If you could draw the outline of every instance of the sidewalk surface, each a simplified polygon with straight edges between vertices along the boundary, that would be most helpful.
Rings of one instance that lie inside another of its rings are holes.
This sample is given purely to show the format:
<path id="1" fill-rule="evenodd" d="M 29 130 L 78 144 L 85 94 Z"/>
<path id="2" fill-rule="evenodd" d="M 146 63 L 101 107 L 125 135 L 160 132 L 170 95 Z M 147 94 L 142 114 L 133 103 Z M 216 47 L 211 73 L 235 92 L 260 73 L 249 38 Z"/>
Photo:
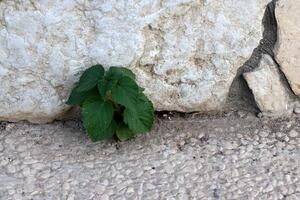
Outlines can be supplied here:
<path id="1" fill-rule="evenodd" d="M 42 125 L 35 125 L 27 123 L 1 123 L 0 134 L 0 200 L 7 200 L 29 199 L 38 200 L 79 199 L 77 200 L 96 199 L 102 200 L 111 199 L 139 199 L 143 200 L 174 199 L 269 199 L 300 199 L 300 117 L 294 116 L 288 119 L 260 119 L 250 114 L 244 113 L 233 113 L 221 116 L 178 116 L 168 115 L 157 117 L 155 127 L 151 133 L 127 142 L 118 143 L 112 140 L 98 143 L 91 143 L 85 134 L 79 121 L 56 122 L 52 124 Z"/>

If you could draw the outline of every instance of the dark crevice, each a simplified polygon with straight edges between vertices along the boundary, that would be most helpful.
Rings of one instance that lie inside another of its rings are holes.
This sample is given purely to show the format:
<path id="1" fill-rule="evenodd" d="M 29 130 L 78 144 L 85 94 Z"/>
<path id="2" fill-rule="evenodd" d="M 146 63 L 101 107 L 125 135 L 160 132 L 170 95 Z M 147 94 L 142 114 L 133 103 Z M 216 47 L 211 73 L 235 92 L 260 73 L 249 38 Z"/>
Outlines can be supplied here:
<path id="1" fill-rule="evenodd" d="M 275 15 L 275 8 L 277 0 L 274 0 L 268 4 L 265 11 L 264 16 L 262 20 L 262 24 L 264 28 L 263 37 L 260 41 L 258 47 L 254 49 L 250 59 L 247 60 L 244 65 L 239 68 L 231 86 L 227 100 L 227 109 L 241 109 L 256 112 L 260 111 L 257 106 L 253 95 L 242 75 L 243 73 L 252 71 L 258 67 L 263 54 L 267 54 L 271 56 L 275 61 L 274 54 L 273 50 L 277 41 L 277 21 Z"/>
<path id="2" fill-rule="evenodd" d="M 290 97 L 294 100 L 298 99 L 299 101 L 300 97 L 297 96 L 292 89 L 286 76 L 283 71 L 282 71 L 278 62 L 277 62 L 275 57 L 274 56 L 273 60 L 276 65 L 277 66 L 279 70 L 277 71 L 279 72 L 281 81 L 285 87 Z"/>
<path id="3" fill-rule="evenodd" d="M 276 1 L 275 0 L 270 3 L 267 6 L 262 22 L 264 28 L 263 37 L 260 42 L 257 48 L 255 48 L 250 58 L 241 68 L 243 69 L 241 73 L 252 71 L 259 66 L 259 63 L 263 54 L 267 54 L 274 58 L 274 54 L 273 50 L 277 41 L 277 21 L 275 15 L 275 6 Z"/>

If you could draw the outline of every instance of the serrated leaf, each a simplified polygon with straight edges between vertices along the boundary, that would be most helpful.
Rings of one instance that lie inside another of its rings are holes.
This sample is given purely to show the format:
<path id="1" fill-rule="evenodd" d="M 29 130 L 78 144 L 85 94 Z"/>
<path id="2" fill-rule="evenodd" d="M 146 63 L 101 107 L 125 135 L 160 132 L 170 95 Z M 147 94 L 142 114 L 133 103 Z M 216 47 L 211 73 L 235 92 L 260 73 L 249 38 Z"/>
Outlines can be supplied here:
<path id="1" fill-rule="evenodd" d="M 110 125 L 112 121 L 113 117 L 113 108 L 112 104 L 108 101 L 104 101 L 98 96 L 91 96 L 84 101 L 82 105 L 83 124 L 92 140 L 96 138 L 98 138 L 97 140 L 107 139 L 111 137 L 112 133 L 108 131 L 105 131 Z"/>
<path id="2" fill-rule="evenodd" d="M 84 92 L 79 92 L 77 91 L 77 87 L 73 89 L 70 95 L 68 100 L 66 102 L 67 105 L 78 105 L 82 104 L 85 99 L 90 95 L 95 94 L 97 94 L 97 90 L 98 89 L 94 88 L 92 90 Z"/>
<path id="3" fill-rule="evenodd" d="M 110 79 L 118 79 L 124 76 L 126 76 L 134 80 L 135 80 L 136 77 L 134 73 L 130 70 L 126 68 L 122 67 L 117 67 L 114 66 L 110 67 L 106 74 L 106 77 Z"/>
<path id="4" fill-rule="evenodd" d="M 112 120 L 110 125 L 109 126 L 109 127 L 104 130 L 100 130 L 102 131 L 97 134 L 94 134 L 92 135 L 88 133 L 89 134 L 89 138 L 94 142 L 95 142 L 106 139 L 112 138 L 115 133 L 116 133 L 117 125 L 115 121 L 113 120 Z"/>
<path id="5" fill-rule="evenodd" d="M 79 85 L 77 89 L 78 92 L 83 92 L 88 91 L 95 87 L 100 79 L 103 77 L 104 73 L 104 69 L 102 65 L 94 65 L 85 71 L 80 78 Z"/>
<path id="6" fill-rule="evenodd" d="M 150 131 L 152 127 L 154 119 L 154 109 L 152 103 L 148 99 L 143 93 L 140 93 L 139 96 L 138 100 L 134 108 L 126 108 L 124 111 L 124 121 L 129 127 L 129 128 L 135 132 L 140 133 L 145 133 Z"/>
<path id="7" fill-rule="evenodd" d="M 134 108 L 136 104 L 137 99 L 139 92 L 139 88 L 135 81 L 128 77 L 124 76 L 125 77 L 120 78 L 116 84 L 114 86 L 111 91 L 112 91 L 112 97 L 115 102 L 124 106 L 127 108 Z"/>
<path id="8" fill-rule="evenodd" d="M 135 134 L 132 130 L 129 129 L 127 125 L 123 124 L 122 125 L 117 127 L 116 132 L 116 134 L 119 140 L 124 141 L 132 138 L 136 135 Z"/>
<path id="9" fill-rule="evenodd" d="M 110 138 L 115 134 L 122 141 L 132 138 L 138 133 L 144 133 L 150 131 L 153 124 L 154 116 L 154 111 L 152 103 L 143 93 L 144 89 L 138 86 L 135 81 L 135 75 L 129 69 L 117 67 L 111 67 L 108 72 L 104 74 L 104 68 L 100 65 L 96 65 L 86 70 L 81 77 L 78 85 L 72 92 L 67 102 L 66 103 L 70 105 L 80 105 L 82 109 L 83 123 L 92 141 L 96 141 Z M 122 124 L 117 127 L 117 122 Z"/>

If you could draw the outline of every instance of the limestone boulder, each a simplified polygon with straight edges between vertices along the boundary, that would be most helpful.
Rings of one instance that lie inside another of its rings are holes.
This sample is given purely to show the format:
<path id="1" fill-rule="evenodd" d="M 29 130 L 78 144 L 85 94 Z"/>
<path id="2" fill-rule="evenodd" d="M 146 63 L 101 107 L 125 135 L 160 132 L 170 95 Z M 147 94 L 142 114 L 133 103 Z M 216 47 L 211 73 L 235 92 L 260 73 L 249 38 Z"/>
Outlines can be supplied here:
<path id="1" fill-rule="evenodd" d="M 243 75 L 248 84 L 249 88 L 251 89 L 254 96 L 256 102 L 260 110 L 265 113 L 276 114 L 282 114 L 289 110 L 290 104 L 290 100 L 289 94 L 280 77 L 281 77 L 278 68 L 271 57 L 268 55 L 263 55 L 258 68 L 251 72 L 244 73 Z"/>
<path id="2" fill-rule="evenodd" d="M 276 4 L 276 17 L 278 24 L 278 40 L 275 51 L 276 55 L 276 59 L 289 82 L 292 89 L 296 95 L 300 96 L 300 22 L 299 18 L 300 14 L 300 2 L 291 0 L 279 0 Z"/>
<path id="3" fill-rule="evenodd" d="M 79 0 L 73 0 L 13 1 L 5 0 L 0 3 L 0 78 L 1 82 L 0 93 L 0 120 L 28 120 L 32 122 L 47 122 L 59 117 L 69 109 L 64 103 L 82 72 L 91 65 L 98 63 L 103 64 L 106 68 L 112 65 L 119 65 L 128 67 L 136 73 L 139 84 L 146 89 L 146 93 L 153 102 L 156 110 L 171 110 L 187 112 L 196 111 L 204 112 L 222 110 L 231 84 L 237 70 L 250 56 L 253 50 L 258 44 L 262 36 L 262 19 L 267 3 L 271 0 L 253 0 L 243 1 L 221 0 L 109 0 L 95 0 L 91 1 Z"/>

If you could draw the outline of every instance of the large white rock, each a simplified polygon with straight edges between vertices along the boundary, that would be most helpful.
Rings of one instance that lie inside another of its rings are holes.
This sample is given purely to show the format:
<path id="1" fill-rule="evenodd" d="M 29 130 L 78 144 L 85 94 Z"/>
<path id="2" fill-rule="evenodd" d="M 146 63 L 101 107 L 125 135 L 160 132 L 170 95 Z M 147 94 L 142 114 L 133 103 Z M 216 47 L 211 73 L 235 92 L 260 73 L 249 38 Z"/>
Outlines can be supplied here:
<path id="1" fill-rule="evenodd" d="M 278 40 L 276 50 L 276 58 L 281 67 L 281 68 L 289 82 L 295 94 L 300 97 L 300 19 L 299 21 L 300 13 L 300 1 L 288 0 L 279 0 L 276 4 L 276 16 L 278 24 Z"/>
<path id="2" fill-rule="evenodd" d="M 254 96 L 256 102 L 260 110 L 265 113 L 276 114 L 282 114 L 286 113 L 289 108 L 290 102 L 290 98 L 288 92 L 280 78 L 280 74 L 278 68 L 271 57 L 268 55 L 263 55 L 258 68 L 254 71 L 245 73 L 243 75 L 247 82 Z"/>
<path id="3" fill-rule="evenodd" d="M 1 82 L 0 93 L 0 120 L 21 120 L 25 119 L 34 122 L 41 122 L 50 121 L 62 115 L 69 108 L 63 105 L 74 84 L 78 79 L 83 70 L 92 64 L 101 63 L 107 67 L 111 65 L 119 65 L 126 66 L 134 71 L 137 75 L 139 82 L 153 102 L 157 110 L 198 111 L 208 111 L 221 110 L 228 94 L 229 88 L 238 68 L 250 57 L 252 51 L 258 44 L 262 34 L 262 27 L 261 23 L 264 11 L 269 0 L 251 0 L 243 1 L 221 0 L 109 0 L 95 0 L 91 1 L 81 0 L 44 0 L 34 1 L 25 0 L 21 1 L 4 1 L 0 3 L 0 78 Z"/>

